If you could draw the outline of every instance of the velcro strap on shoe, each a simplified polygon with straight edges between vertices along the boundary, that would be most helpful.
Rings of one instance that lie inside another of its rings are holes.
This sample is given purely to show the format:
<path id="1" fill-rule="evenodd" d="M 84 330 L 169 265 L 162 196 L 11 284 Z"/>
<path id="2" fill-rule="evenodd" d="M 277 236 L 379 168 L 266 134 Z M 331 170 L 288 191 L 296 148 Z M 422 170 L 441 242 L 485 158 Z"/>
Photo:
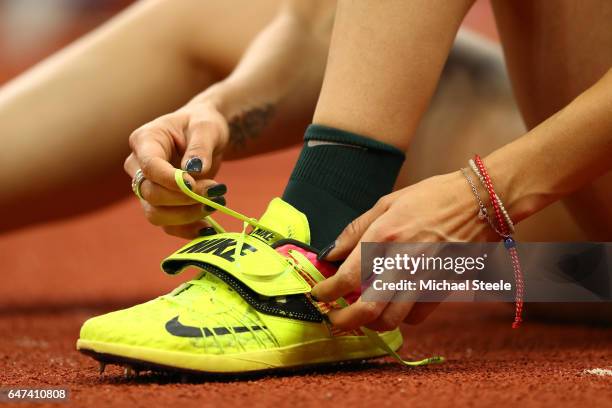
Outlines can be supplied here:
<path id="1" fill-rule="evenodd" d="M 202 263 L 212 265 L 228 273 L 257 293 L 269 297 L 308 293 L 312 288 L 286 259 L 265 243 L 255 237 L 238 233 L 221 233 L 213 236 L 198 238 L 180 249 L 162 261 L 161 267 L 168 274 L 177 274 L 189 266 L 201 267 Z"/>

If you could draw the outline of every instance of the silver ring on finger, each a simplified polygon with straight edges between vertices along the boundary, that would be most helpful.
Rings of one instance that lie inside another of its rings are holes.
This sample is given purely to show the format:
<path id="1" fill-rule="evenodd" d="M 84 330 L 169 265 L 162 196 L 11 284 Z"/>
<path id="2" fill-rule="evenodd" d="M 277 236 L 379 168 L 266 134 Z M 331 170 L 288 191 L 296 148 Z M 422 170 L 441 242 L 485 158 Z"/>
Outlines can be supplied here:
<path id="1" fill-rule="evenodd" d="M 140 169 L 138 169 L 133 179 L 132 180 L 132 184 L 131 184 L 133 192 L 138 198 L 143 199 L 141 192 L 141 186 L 145 178 L 143 171 Z"/>

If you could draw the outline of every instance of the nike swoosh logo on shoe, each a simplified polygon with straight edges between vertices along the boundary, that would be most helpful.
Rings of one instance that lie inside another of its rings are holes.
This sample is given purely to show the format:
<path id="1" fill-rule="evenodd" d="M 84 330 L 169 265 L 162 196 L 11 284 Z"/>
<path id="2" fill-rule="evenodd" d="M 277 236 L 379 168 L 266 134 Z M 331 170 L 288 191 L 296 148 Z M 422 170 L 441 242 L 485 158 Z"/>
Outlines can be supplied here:
<path id="1" fill-rule="evenodd" d="M 251 326 L 250 328 L 246 326 L 238 326 L 230 328 L 226 327 L 218 327 L 210 328 L 206 327 L 188 326 L 184 325 L 179 322 L 179 316 L 176 316 L 167 322 L 165 326 L 166 330 L 171 334 L 178 337 L 210 337 L 215 335 L 218 336 L 230 334 L 238 334 L 250 331 L 265 330 L 266 326 Z"/>

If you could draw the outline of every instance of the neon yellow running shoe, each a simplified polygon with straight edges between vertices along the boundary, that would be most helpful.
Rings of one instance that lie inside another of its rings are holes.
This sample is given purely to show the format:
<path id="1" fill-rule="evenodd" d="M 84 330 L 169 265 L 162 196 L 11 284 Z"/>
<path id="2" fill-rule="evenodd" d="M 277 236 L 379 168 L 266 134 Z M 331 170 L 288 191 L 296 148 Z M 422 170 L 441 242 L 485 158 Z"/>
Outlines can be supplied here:
<path id="1" fill-rule="evenodd" d="M 403 343 L 399 330 L 379 333 L 364 329 L 348 332 L 336 330 L 327 321 L 325 314 L 330 308 L 347 306 L 344 299 L 330 305 L 314 301 L 309 293 L 313 285 L 335 271 L 332 264 L 316 261 L 316 252 L 309 245 L 309 230 L 307 217 L 279 198 L 273 199 L 260 221 L 250 219 L 186 190 L 177 171 L 177 182 L 186 193 L 203 202 L 245 220 L 245 229 L 240 233 L 224 232 L 196 239 L 162 261 L 162 269 L 168 274 L 176 274 L 189 267 L 194 267 L 202 271 L 199 275 L 168 294 L 136 306 L 89 319 L 82 326 L 76 349 L 104 363 L 113 363 L 146 369 L 217 373 L 241 373 L 371 358 L 390 354 L 400 359 L 395 352 Z M 402 362 L 408 365 L 421 365 L 442 360 L 437 357 L 414 362 Z M 247 224 L 254 226 L 250 234 L 246 233 Z"/>

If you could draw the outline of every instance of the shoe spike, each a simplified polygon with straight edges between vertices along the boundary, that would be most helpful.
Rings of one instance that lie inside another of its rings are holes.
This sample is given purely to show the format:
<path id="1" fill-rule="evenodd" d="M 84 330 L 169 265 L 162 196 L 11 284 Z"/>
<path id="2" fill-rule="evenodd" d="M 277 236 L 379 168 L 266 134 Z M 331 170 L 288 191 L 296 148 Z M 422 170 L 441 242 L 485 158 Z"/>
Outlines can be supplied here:
<path id="1" fill-rule="evenodd" d="M 124 369 L 124 378 L 127 379 L 134 377 L 134 369 L 130 366 L 125 366 Z"/>

